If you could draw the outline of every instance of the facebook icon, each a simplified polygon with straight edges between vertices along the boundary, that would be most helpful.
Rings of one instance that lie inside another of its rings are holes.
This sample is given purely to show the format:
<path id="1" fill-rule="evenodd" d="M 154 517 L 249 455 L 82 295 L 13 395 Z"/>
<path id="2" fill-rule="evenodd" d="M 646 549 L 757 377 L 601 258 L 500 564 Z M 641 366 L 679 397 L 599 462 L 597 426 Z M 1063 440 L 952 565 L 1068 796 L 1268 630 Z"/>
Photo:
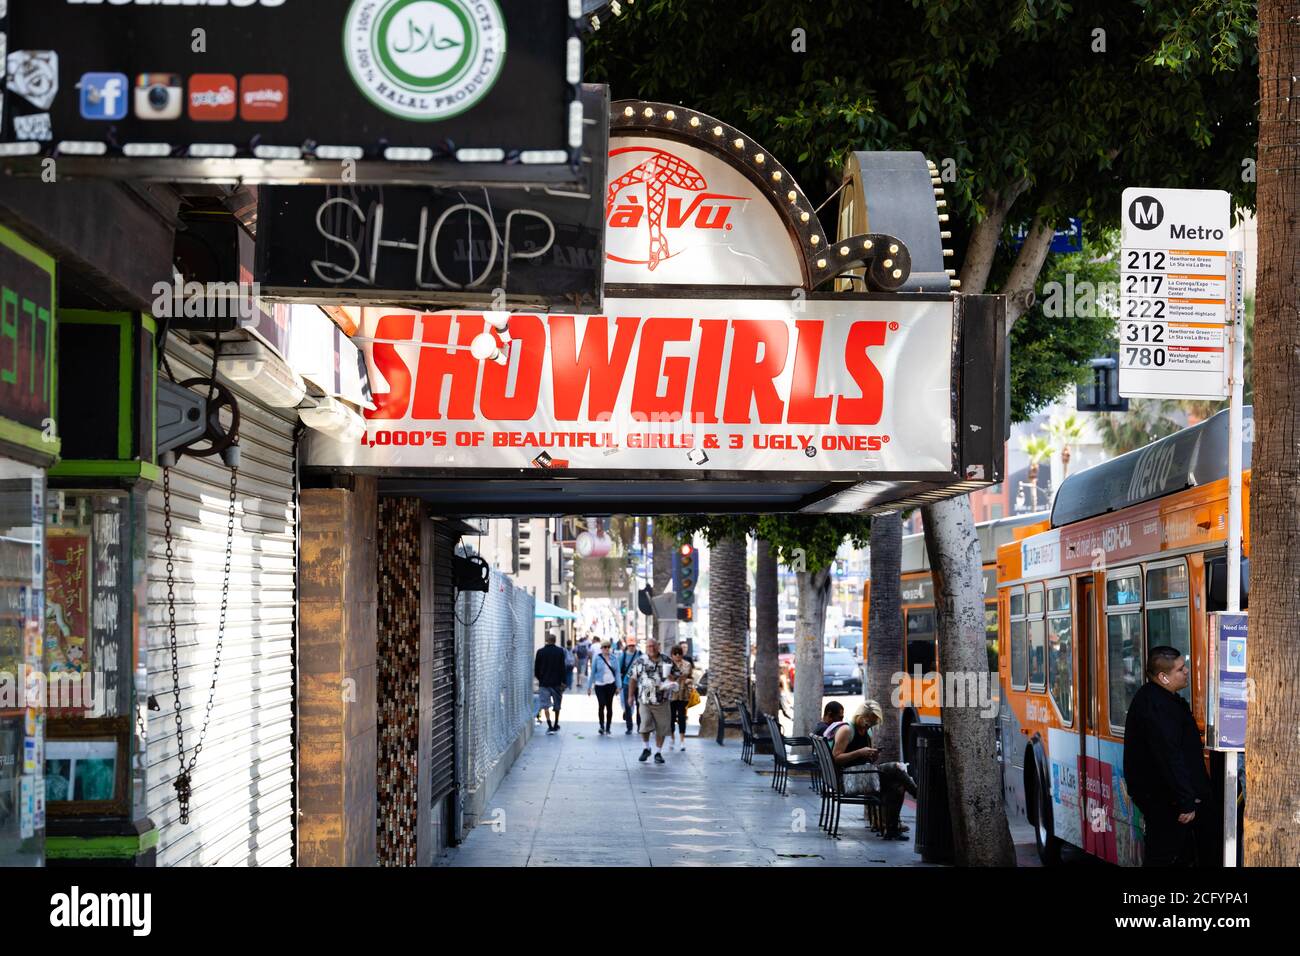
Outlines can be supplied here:
<path id="1" fill-rule="evenodd" d="M 122 120 L 128 113 L 128 77 L 123 73 L 87 73 L 82 76 L 80 84 L 80 110 L 83 118 L 93 120 Z"/>

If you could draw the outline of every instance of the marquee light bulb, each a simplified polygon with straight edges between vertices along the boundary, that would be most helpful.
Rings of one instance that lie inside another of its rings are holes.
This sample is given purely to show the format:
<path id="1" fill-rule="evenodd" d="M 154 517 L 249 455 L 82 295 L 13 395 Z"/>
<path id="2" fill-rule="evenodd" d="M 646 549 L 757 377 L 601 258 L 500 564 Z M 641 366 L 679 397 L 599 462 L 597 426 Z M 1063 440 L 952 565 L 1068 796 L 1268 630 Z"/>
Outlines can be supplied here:
<path id="1" fill-rule="evenodd" d="M 478 361 L 495 360 L 500 350 L 492 333 L 484 332 L 474 338 L 470 348 L 472 356 Z"/>

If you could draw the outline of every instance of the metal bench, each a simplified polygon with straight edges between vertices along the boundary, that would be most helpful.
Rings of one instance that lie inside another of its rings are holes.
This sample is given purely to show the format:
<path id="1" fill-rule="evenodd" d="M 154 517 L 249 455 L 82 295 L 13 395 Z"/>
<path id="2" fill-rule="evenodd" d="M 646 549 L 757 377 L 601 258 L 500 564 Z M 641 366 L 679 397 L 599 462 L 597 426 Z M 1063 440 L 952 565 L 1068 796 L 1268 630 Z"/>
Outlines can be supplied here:
<path id="1" fill-rule="evenodd" d="M 752 765 L 752 759 L 755 754 L 771 754 L 771 743 L 765 724 L 757 724 L 751 714 L 750 708 L 743 701 L 738 703 L 744 739 L 742 750 L 742 761 Z"/>
<path id="2" fill-rule="evenodd" d="M 716 691 L 711 688 L 708 692 L 709 700 L 717 710 L 718 716 L 716 741 L 718 745 L 724 745 L 726 729 L 734 729 L 743 730 L 743 726 L 739 718 L 739 708 L 736 706 L 724 707 Z M 728 715 L 734 715 L 735 719 L 729 720 Z"/>
<path id="3" fill-rule="evenodd" d="M 786 796 L 790 770 L 808 770 L 812 776 L 811 781 L 813 789 L 817 789 L 818 767 L 815 756 L 811 754 L 790 756 L 787 750 L 787 746 L 811 746 L 812 742 L 811 738 L 805 737 L 788 738 L 783 735 L 775 718 L 770 715 L 763 715 L 772 741 L 774 764 L 773 789 Z"/>
<path id="4" fill-rule="evenodd" d="M 821 814 L 818 825 L 827 831 L 829 837 L 838 838 L 841 807 L 845 804 L 865 806 L 872 832 L 883 833 L 883 807 L 879 794 L 850 795 L 845 793 L 844 778 L 848 775 L 880 773 L 875 768 L 839 768 L 835 766 L 830 744 L 825 738 L 816 735 L 812 739 L 813 753 L 820 770 L 820 784 L 819 791 L 822 798 Z"/>

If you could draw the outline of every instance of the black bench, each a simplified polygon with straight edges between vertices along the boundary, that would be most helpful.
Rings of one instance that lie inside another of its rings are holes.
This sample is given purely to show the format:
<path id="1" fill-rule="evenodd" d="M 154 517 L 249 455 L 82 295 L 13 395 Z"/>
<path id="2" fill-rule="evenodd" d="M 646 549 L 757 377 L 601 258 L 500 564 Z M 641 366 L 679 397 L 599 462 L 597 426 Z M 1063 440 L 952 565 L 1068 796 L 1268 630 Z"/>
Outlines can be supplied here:
<path id="1" fill-rule="evenodd" d="M 786 746 L 810 746 L 812 742 L 811 738 L 805 737 L 788 738 L 783 735 L 775 718 L 770 715 L 763 715 L 772 743 L 774 765 L 773 788 L 786 796 L 789 773 L 792 770 L 808 770 L 812 776 L 811 781 L 814 790 L 818 788 L 818 766 L 814 754 L 789 756 Z"/>
<path id="2" fill-rule="evenodd" d="M 738 703 L 742 729 L 742 733 L 744 738 L 741 757 L 744 762 L 752 765 L 752 759 L 755 754 L 771 754 L 771 743 L 765 724 L 756 724 L 751 714 L 750 708 L 743 701 Z"/>
<path id="3" fill-rule="evenodd" d="M 718 714 L 716 741 L 718 745 L 724 745 L 725 734 L 728 729 L 744 730 L 739 717 L 739 710 L 738 706 L 724 707 L 716 690 L 709 689 L 708 694 L 709 700 L 716 709 Z M 735 720 L 729 720 L 728 717 L 734 715 Z"/>
<path id="4" fill-rule="evenodd" d="M 879 794 L 850 795 L 845 793 L 844 778 L 848 775 L 879 773 L 877 769 L 861 768 L 839 768 L 835 766 L 830 744 L 825 738 L 816 735 L 812 739 L 813 753 L 820 770 L 819 792 L 822 798 L 821 814 L 818 825 L 827 831 L 829 837 L 838 838 L 841 807 L 845 804 L 865 806 L 872 832 L 883 833 L 883 806 Z"/>

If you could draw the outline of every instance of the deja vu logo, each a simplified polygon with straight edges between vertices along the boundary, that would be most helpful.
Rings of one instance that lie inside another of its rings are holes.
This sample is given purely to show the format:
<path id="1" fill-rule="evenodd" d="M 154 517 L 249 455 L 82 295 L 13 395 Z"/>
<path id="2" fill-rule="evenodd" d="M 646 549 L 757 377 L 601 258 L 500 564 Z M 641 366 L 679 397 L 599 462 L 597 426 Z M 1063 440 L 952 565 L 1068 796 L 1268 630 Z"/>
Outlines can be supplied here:
<path id="1" fill-rule="evenodd" d="M 672 153 L 659 148 L 635 146 L 610 151 L 610 182 L 607 193 L 606 216 L 608 257 L 614 261 L 647 267 L 651 272 L 666 260 L 701 245 L 718 245 L 735 226 L 737 210 L 749 201 L 749 197 L 709 192 L 707 179 L 691 163 Z"/>

